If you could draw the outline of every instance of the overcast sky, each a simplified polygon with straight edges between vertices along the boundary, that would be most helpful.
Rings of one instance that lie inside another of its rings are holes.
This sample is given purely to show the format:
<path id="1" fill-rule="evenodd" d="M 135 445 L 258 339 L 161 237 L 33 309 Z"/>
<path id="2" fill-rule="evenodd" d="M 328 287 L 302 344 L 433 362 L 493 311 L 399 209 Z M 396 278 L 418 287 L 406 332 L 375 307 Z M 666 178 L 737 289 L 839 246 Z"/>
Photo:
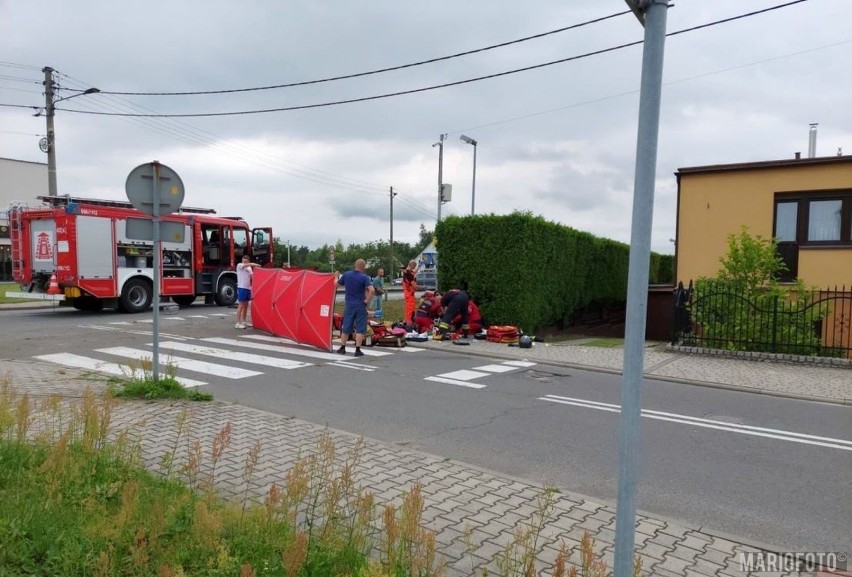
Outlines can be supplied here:
<path id="1" fill-rule="evenodd" d="M 135 166 L 156 159 L 174 169 L 185 183 L 185 205 L 214 207 L 219 214 L 244 216 L 252 226 L 272 225 L 280 239 L 311 248 L 340 240 L 345 244 L 389 237 L 389 186 L 400 192 L 394 202 L 394 239 L 415 243 L 421 223 L 433 229 L 437 208 L 438 138 L 445 132 L 443 181 L 453 185 L 453 201 L 442 206 L 442 216 L 470 214 L 473 148 L 458 139 L 463 133 L 477 140 L 475 212 L 504 214 L 519 209 L 601 236 L 629 242 L 642 47 L 634 47 L 479 82 L 372 101 L 301 110 L 225 117 L 157 119 L 96 116 L 58 110 L 55 117 L 59 193 L 123 200 L 126 176 Z M 125 2 L 38 0 L 0 0 L 0 104 L 44 105 L 42 67 L 55 68 L 61 89 L 96 87 L 104 91 L 165 92 L 234 89 L 308 81 L 401 65 L 471 50 L 565 27 L 627 10 L 624 0 L 458 1 L 407 2 L 346 0 Z M 852 0 L 812 0 L 763 14 L 667 38 L 652 249 L 673 253 L 676 199 L 675 170 L 679 167 L 792 158 L 797 150 L 807 156 L 809 123 L 818 122 L 817 156 L 852 154 Z M 281 89 L 202 96 L 136 96 L 86 95 L 56 105 L 59 109 L 170 114 L 242 111 L 314 104 L 409 90 L 513 70 L 643 39 L 643 29 L 631 13 L 595 24 L 463 57 L 360 78 Z M 37 145 L 46 121 L 28 109 L 0 107 L 0 157 L 47 162 Z M 784 0 L 679 1 L 667 12 L 670 32 L 782 4 Z"/>

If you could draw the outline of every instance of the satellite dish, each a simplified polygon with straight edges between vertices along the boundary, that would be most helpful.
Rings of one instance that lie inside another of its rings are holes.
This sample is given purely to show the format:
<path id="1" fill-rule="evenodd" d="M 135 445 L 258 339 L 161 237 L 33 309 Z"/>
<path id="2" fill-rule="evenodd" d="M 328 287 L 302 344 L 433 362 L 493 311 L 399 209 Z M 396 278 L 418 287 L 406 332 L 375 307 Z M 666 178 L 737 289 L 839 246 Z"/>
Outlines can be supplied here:
<path id="1" fill-rule="evenodd" d="M 47 138 L 48 137 L 42 137 L 39 141 L 39 148 L 40 148 L 42 152 L 47 153 L 49 150 L 49 142 Z"/>

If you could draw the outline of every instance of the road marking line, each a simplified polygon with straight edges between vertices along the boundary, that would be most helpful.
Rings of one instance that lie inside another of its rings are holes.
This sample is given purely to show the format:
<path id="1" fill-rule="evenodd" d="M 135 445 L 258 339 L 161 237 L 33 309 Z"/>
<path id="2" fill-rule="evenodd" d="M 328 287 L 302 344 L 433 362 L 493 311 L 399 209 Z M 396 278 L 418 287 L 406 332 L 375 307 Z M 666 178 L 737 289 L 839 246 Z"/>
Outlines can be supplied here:
<path id="1" fill-rule="evenodd" d="M 811 435 L 775 429 L 745 425 L 701 418 L 659 411 L 643 409 L 641 413 L 643 417 L 651 419 L 690 425 L 694 426 L 786 441 L 838 449 L 852 451 L 852 441 L 827 437 Z M 608 412 L 621 413 L 620 405 L 554 395 L 547 395 L 539 400 L 594 409 Z"/>
<path id="2" fill-rule="evenodd" d="M 161 320 L 175 320 L 183 321 L 186 319 L 185 318 L 177 316 L 165 316 L 161 315 Z"/>
<path id="3" fill-rule="evenodd" d="M 160 348 L 167 350 L 169 349 L 225 359 L 241 362 L 285 369 L 296 369 L 311 366 L 311 364 L 287 359 L 262 355 L 258 355 L 217 348 L 202 346 L 179 342 L 168 342 L 160 342 Z"/>
<path id="4" fill-rule="evenodd" d="M 209 317 L 210 316 L 215 317 L 227 317 L 232 316 L 232 315 L 224 313 L 210 313 Z"/>
<path id="5" fill-rule="evenodd" d="M 478 371 L 485 371 L 495 373 L 505 373 L 516 369 L 517 367 L 512 366 L 491 364 L 483 366 L 475 367 L 471 370 Z"/>
<path id="6" fill-rule="evenodd" d="M 415 353 L 420 352 L 426 350 L 426 349 L 415 347 L 407 344 L 403 347 L 392 347 L 396 352 L 411 353 Z"/>
<path id="7" fill-rule="evenodd" d="M 204 319 L 209 318 L 205 315 L 189 315 L 189 318 L 200 318 Z"/>
<path id="8" fill-rule="evenodd" d="M 111 322 L 108 324 L 113 325 L 131 325 L 132 323 L 125 321 L 117 321 L 115 322 Z"/>
<path id="9" fill-rule="evenodd" d="M 438 375 L 437 376 L 445 378 L 466 381 L 477 378 L 488 376 L 489 373 L 484 373 L 471 370 L 460 370 Z"/>
<path id="10" fill-rule="evenodd" d="M 166 366 L 173 365 L 179 369 L 210 374 L 230 379 L 240 379 L 264 374 L 262 372 L 191 359 L 184 357 L 170 355 L 166 356 L 160 355 L 159 364 Z M 112 348 L 96 349 L 97 352 L 139 360 L 146 359 L 151 361 L 151 352 L 127 347 L 110 347 Z"/>
<path id="11" fill-rule="evenodd" d="M 432 377 L 425 377 L 424 380 L 449 384 L 465 387 L 477 389 L 481 389 L 486 387 L 486 385 L 475 383 L 471 383 L 442 377 L 438 376 Z"/>
<path id="12" fill-rule="evenodd" d="M 55 354 L 41 355 L 33 358 L 53 363 L 71 367 L 85 369 L 120 376 L 127 378 L 131 377 L 131 371 L 127 366 L 69 353 L 59 353 Z M 206 385 L 207 383 L 186 378 L 178 377 L 175 380 L 185 387 L 194 387 Z"/>

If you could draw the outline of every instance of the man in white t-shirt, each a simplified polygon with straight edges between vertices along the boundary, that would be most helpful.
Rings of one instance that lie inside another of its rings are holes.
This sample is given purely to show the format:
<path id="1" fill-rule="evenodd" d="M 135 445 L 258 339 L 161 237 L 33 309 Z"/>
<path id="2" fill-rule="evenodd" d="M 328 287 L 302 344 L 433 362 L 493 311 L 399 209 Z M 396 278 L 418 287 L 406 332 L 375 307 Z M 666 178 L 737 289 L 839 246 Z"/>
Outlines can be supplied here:
<path id="1" fill-rule="evenodd" d="M 251 298 L 251 287 L 253 271 L 253 267 L 259 267 L 259 264 L 250 262 L 250 255 L 243 255 L 241 262 L 237 264 L 236 270 L 237 278 L 237 315 L 235 328 L 242 329 L 246 328 L 246 320 L 248 315 Z"/>

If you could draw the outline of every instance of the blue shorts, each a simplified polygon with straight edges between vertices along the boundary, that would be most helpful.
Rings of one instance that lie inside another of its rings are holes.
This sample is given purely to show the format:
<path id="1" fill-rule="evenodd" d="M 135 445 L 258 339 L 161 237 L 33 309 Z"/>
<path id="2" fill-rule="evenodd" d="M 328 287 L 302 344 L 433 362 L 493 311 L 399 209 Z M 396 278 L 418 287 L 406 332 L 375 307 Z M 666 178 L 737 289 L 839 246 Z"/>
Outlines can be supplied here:
<path id="1" fill-rule="evenodd" d="M 345 334 L 351 334 L 354 324 L 355 333 L 360 334 L 366 334 L 367 318 L 367 311 L 366 306 L 362 304 L 358 305 L 353 304 L 345 306 L 342 325 L 341 332 Z"/>
<path id="2" fill-rule="evenodd" d="M 244 302 L 248 302 L 252 300 L 251 293 L 251 289 L 245 288 L 237 288 L 237 301 L 242 303 Z"/>

